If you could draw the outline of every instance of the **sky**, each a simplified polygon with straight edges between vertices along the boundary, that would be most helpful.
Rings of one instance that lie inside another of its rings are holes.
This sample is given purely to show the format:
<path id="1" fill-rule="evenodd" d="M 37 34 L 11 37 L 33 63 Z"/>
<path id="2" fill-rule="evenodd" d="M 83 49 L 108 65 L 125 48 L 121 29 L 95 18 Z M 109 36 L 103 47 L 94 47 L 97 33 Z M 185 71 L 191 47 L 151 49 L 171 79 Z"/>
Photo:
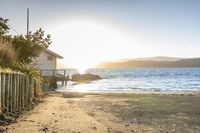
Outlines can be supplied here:
<path id="1" fill-rule="evenodd" d="M 200 0 L 41 0 L 0 0 L 0 17 L 7 18 L 9 19 L 9 25 L 13 27 L 10 31 L 11 34 L 26 34 L 26 9 L 30 8 L 30 30 L 34 31 L 42 27 L 46 33 L 51 35 L 53 42 L 49 48 L 64 57 L 60 62 L 69 67 L 79 67 L 83 68 L 90 67 L 94 64 L 101 61 L 113 60 L 127 58 L 162 56 L 183 57 L 188 58 L 195 57 L 199 57 L 200 45 L 200 7 Z"/>

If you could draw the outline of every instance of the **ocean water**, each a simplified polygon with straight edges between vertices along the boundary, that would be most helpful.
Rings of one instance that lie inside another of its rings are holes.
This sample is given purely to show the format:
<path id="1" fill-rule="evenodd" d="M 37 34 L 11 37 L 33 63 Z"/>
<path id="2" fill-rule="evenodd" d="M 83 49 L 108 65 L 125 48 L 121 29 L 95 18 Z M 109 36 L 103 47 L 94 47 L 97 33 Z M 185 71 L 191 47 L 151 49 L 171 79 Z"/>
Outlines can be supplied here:
<path id="1" fill-rule="evenodd" d="M 93 81 L 89 83 L 78 84 L 74 84 L 74 82 L 69 81 L 67 87 L 60 87 L 59 89 L 60 91 L 79 92 L 173 92 L 200 92 L 200 68 L 122 68 L 118 69 L 90 69 L 85 72 L 88 73 L 99 75 L 103 78 L 102 80 L 94 81 Z M 74 73 L 76 73 L 77 72 L 73 70 L 69 70 L 68 73 L 70 76 Z"/>

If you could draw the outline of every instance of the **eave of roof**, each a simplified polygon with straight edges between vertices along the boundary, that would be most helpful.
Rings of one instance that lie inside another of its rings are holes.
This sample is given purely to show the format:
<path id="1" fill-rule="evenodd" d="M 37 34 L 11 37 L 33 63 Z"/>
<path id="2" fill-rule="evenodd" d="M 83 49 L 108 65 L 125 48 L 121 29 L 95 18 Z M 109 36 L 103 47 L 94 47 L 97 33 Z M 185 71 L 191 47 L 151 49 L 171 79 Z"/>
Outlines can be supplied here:
<path id="1" fill-rule="evenodd" d="M 64 58 L 60 55 L 48 49 L 47 49 L 44 51 L 55 56 L 58 58 L 62 59 Z"/>

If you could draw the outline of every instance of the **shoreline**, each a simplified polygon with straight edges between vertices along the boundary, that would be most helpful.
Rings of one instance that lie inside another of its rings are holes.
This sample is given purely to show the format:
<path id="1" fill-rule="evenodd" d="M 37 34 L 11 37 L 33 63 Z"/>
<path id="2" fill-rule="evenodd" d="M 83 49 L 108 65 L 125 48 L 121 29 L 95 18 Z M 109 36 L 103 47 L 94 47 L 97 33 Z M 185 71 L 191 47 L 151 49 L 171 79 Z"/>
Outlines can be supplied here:
<path id="1" fill-rule="evenodd" d="M 44 94 L 44 102 L 38 104 L 32 111 L 28 111 L 19 118 L 16 123 L 13 123 L 7 126 L 1 127 L 9 133 L 16 132 L 14 133 L 29 132 L 53 132 L 82 133 L 86 132 L 103 133 L 116 133 L 125 132 L 129 133 L 146 132 L 148 133 L 153 132 L 196 132 L 200 130 L 200 120 L 198 119 L 200 116 L 200 94 L 190 94 L 186 95 L 178 94 L 153 94 L 119 93 L 73 93 L 52 92 Z"/>
<path id="2" fill-rule="evenodd" d="M 123 90 L 119 91 L 115 90 L 116 91 L 73 91 L 65 89 L 66 90 L 55 90 L 55 92 L 62 93 L 79 93 L 94 94 L 156 94 L 171 95 L 200 95 L 200 91 L 172 91 L 174 92 L 170 91 L 161 91 L 157 92 L 153 91 L 134 91 L 136 90 L 132 91 L 121 91 Z"/>

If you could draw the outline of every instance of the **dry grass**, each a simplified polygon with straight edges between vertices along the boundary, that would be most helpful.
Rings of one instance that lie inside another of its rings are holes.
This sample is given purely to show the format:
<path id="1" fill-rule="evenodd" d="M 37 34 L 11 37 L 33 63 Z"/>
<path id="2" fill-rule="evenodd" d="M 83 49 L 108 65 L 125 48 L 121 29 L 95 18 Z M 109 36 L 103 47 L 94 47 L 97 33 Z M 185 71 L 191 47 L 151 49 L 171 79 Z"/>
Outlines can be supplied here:
<path id="1" fill-rule="evenodd" d="M 11 42 L 6 40 L 1 37 L 0 38 L 0 66 L 4 68 L 12 67 L 16 62 L 17 60 L 17 54 L 14 48 L 13 47 Z"/>

